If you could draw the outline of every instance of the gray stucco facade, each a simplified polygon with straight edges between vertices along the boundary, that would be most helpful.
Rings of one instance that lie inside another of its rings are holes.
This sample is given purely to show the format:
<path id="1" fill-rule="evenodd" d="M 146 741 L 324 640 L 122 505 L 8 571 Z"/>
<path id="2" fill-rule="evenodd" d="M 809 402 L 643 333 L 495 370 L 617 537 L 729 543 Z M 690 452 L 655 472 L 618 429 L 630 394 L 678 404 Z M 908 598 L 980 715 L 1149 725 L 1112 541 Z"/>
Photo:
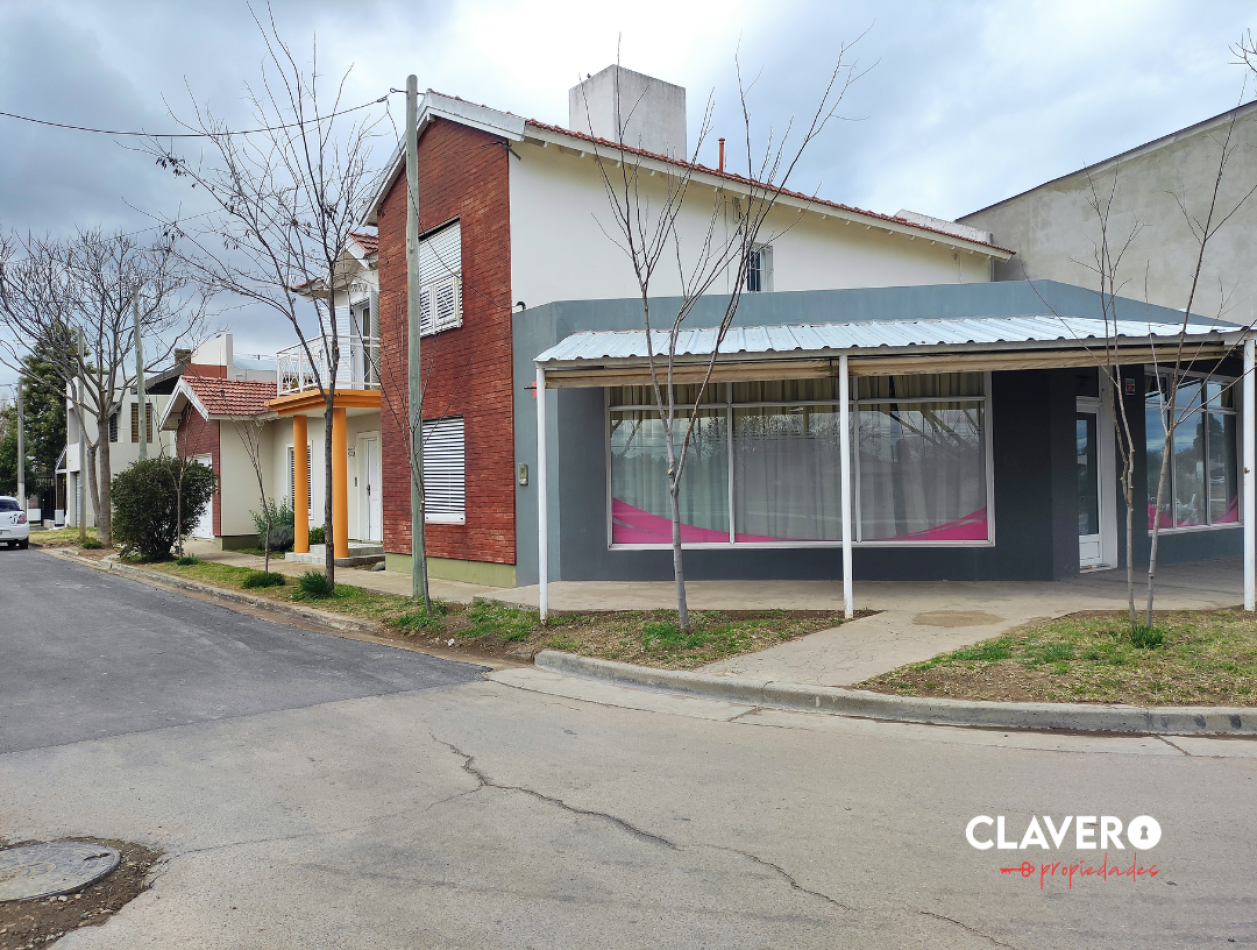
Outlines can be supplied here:
<path id="1" fill-rule="evenodd" d="M 991 394 L 994 545 L 855 547 L 852 568 L 856 579 L 1048 580 L 1079 572 L 1077 459 L 1074 439 L 1079 369 L 993 372 Z M 611 548 L 608 537 L 607 399 L 603 389 L 563 389 L 547 391 L 550 579 L 555 580 L 666 580 L 672 577 L 671 551 Z M 741 326 L 1056 314 L 1083 317 L 1101 316 L 1099 296 L 1082 288 L 1046 281 L 787 293 L 744 296 L 735 324 Z M 516 486 L 517 584 L 537 582 L 537 477 L 535 356 L 570 334 L 587 330 L 632 330 L 642 325 L 639 300 L 559 302 L 518 313 L 514 319 L 515 461 L 529 466 L 529 484 Z M 836 579 L 842 576 L 841 550 L 837 547 L 764 548 L 735 546 L 686 550 L 686 572 L 690 579 Z M 1164 561 L 1238 554 L 1243 540 L 1239 529 L 1161 536 Z M 1122 375 L 1136 387 L 1128 403 L 1137 446 L 1143 443 L 1143 368 L 1129 366 Z M 1121 301 L 1123 318 L 1172 324 L 1181 318 L 1176 312 L 1134 301 Z M 697 327 L 717 325 L 722 300 L 703 301 L 686 324 Z M 1137 487 L 1135 558 L 1146 563 L 1149 543 L 1140 518 L 1142 499 Z M 1124 513 L 1116 496 L 1107 502 L 1118 506 L 1119 548 L 1124 552 Z M 1141 451 L 1136 469 L 1136 486 L 1146 485 Z M 651 312 L 668 313 L 671 300 L 654 301 Z"/>

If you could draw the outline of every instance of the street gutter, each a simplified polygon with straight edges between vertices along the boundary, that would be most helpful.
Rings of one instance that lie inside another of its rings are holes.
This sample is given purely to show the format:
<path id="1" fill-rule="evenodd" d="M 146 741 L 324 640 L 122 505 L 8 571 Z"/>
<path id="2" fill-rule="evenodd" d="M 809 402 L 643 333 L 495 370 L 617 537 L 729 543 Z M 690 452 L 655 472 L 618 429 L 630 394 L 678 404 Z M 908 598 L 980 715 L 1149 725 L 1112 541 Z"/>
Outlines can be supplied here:
<path id="1" fill-rule="evenodd" d="M 533 657 L 536 667 L 552 672 L 600 680 L 622 686 L 696 696 L 719 701 L 777 709 L 889 721 L 957 726 L 1046 731 L 1072 731 L 1164 735 L 1257 736 L 1257 709 L 1234 707 L 1149 707 L 1063 703 L 1019 703 L 904 697 L 836 687 L 810 686 L 682 671 L 663 670 L 545 650 Z"/>

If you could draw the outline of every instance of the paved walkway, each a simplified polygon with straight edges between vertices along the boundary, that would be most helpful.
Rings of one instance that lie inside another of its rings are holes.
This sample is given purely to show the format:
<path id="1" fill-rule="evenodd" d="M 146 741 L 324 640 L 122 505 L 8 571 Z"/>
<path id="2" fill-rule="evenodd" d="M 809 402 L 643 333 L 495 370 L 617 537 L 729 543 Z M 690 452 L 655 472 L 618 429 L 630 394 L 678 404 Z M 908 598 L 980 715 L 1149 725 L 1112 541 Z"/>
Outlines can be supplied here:
<path id="1" fill-rule="evenodd" d="M 850 686 L 895 668 L 994 637 L 1027 623 L 1085 610 L 1123 609 L 1126 605 L 1126 579 L 1123 571 L 1102 571 L 1059 582 L 856 582 L 854 592 L 856 607 L 880 612 L 772 649 L 708 665 L 700 672 L 811 686 Z M 692 610 L 799 609 L 842 611 L 841 583 L 808 581 L 691 581 L 686 588 Z M 1234 606 L 1243 602 L 1241 558 L 1164 566 L 1157 585 L 1157 608 L 1202 608 Z M 556 582 L 550 585 L 550 607 L 557 611 L 666 609 L 676 607 L 673 582 Z M 466 603 L 479 596 L 535 607 L 539 601 L 537 586 L 501 589 L 433 578 L 430 582 L 433 597 Z M 410 576 L 391 572 L 342 569 L 338 576 L 346 583 L 382 592 L 409 595 Z M 210 542 L 193 542 L 187 550 L 205 560 L 259 567 L 261 559 L 249 554 L 219 551 Z M 309 566 L 272 559 L 272 569 L 293 575 L 309 570 Z M 1144 588 L 1137 589 L 1137 605 L 1142 605 Z"/>

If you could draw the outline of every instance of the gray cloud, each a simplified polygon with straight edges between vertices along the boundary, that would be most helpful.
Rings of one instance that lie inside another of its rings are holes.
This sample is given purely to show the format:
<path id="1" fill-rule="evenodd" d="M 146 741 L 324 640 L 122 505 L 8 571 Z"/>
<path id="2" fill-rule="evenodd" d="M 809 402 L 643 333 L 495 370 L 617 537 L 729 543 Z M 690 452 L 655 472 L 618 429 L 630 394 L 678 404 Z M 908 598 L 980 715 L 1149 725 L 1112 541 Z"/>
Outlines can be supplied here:
<path id="1" fill-rule="evenodd" d="M 759 75 L 751 98 L 757 139 L 813 108 L 840 41 L 872 27 L 856 51 L 862 65 L 877 65 L 852 91 L 838 122 L 817 142 L 790 183 L 796 188 L 887 213 L 905 207 L 945 217 L 955 217 L 1234 106 L 1242 77 L 1226 49 L 1248 25 L 1251 4 L 1230 0 L 1195 5 L 1167 2 L 940 3 L 929 0 L 786 0 L 770 5 L 732 0 L 704 5 L 647 0 L 630 7 L 564 0 L 524 3 L 489 0 L 458 4 L 276 0 L 275 13 L 296 54 L 306 62 L 317 33 L 321 73 L 331 78 L 354 66 L 344 97 L 355 105 L 402 85 L 410 71 L 426 86 L 547 121 L 565 124 L 567 86 L 613 61 L 619 41 L 625 65 L 688 86 L 694 132 L 708 91 L 715 91 L 717 128 L 701 160 L 715 163 L 715 135 L 730 138 L 731 161 L 744 161 L 733 62 L 737 50 L 747 75 Z M 256 80 L 265 50 L 243 0 L 194 4 L 131 0 L 96 3 L 47 0 L 37 5 L 0 4 L 0 109 L 54 120 L 103 127 L 170 129 L 167 104 L 186 116 L 187 87 L 236 127 L 251 122 L 242 84 Z M 0 121 L 0 227 L 65 233 L 77 226 L 136 229 L 153 223 L 145 214 L 199 211 L 198 197 L 142 156 L 107 138 Z M 229 315 L 239 352 L 267 352 L 290 341 L 286 325 L 267 314 L 242 309 Z M 392 124 L 383 124 L 379 162 L 390 152 Z"/>

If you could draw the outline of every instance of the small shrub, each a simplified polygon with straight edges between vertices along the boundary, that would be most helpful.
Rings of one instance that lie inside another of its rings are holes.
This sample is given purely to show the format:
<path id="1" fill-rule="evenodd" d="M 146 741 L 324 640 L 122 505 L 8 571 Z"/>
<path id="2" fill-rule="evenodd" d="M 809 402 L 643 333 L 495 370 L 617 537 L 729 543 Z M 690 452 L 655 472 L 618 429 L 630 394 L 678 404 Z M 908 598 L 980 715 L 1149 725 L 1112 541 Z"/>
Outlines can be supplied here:
<path id="1" fill-rule="evenodd" d="M 1150 626 L 1143 624 L 1137 624 L 1130 629 L 1129 634 L 1130 641 L 1136 649 L 1152 649 L 1162 646 L 1165 640 L 1164 628 L 1156 625 Z"/>
<path id="2" fill-rule="evenodd" d="M 199 559 L 194 556 L 182 556 L 176 562 L 177 566 L 185 567 L 188 566 L 193 566 L 202 562 Z"/>
<path id="3" fill-rule="evenodd" d="M 310 528 L 308 534 L 308 542 L 312 545 L 326 543 L 326 534 L 324 526 L 319 526 Z"/>
<path id="4" fill-rule="evenodd" d="M 190 534 L 214 494 L 216 477 L 210 468 L 187 459 L 159 457 L 136 462 L 114 477 L 111 484 L 114 509 L 114 538 L 124 557 L 137 556 L 146 560 L 165 560 L 180 537 Z"/>
<path id="5" fill-rule="evenodd" d="M 956 651 L 951 655 L 955 659 L 961 661 L 970 661 L 995 662 L 1010 658 L 1012 654 L 1008 641 L 1002 639 L 982 643 Z"/>
<path id="6" fill-rule="evenodd" d="M 268 513 L 270 524 L 270 549 L 274 552 L 286 552 L 293 547 L 295 517 L 293 509 L 288 499 L 284 498 L 278 503 L 273 499 L 269 499 L 261 512 L 250 512 L 259 540 L 259 546 L 265 547 L 268 525 Z"/>
<path id="7" fill-rule="evenodd" d="M 437 628 L 442 625 L 440 616 L 445 611 L 437 609 L 437 604 L 433 603 L 433 614 L 428 614 L 421 610 L 409 612 L 395 619 L 392 623 L 402 629 L 404 633 L 410 634 L 421 630 Z"/>
<path id="8" fill-rule="evenodd" d="M 241 587 L 246 589 L 263 588 L 282 586 L 286 585 L 286 578 L 282 573 L 261 571 L 254 571 L 243 579 Z"/>
<path id="9" fill-rule="evenodd" d="M 99 550 L 103 548 L 103 544 L 97 540 L 89 538 L 90 539 L 85 540 L 81 546 L 84 550 Z"/>
<path id="10" fill-rule="evenodd" d="M 326 598 L 332 596 L 333 590 L 325 574 L 318 571 L 309 571 L 300 575 L 297 582 L 298 588 L 304 595 L 314 598 Z"/>

